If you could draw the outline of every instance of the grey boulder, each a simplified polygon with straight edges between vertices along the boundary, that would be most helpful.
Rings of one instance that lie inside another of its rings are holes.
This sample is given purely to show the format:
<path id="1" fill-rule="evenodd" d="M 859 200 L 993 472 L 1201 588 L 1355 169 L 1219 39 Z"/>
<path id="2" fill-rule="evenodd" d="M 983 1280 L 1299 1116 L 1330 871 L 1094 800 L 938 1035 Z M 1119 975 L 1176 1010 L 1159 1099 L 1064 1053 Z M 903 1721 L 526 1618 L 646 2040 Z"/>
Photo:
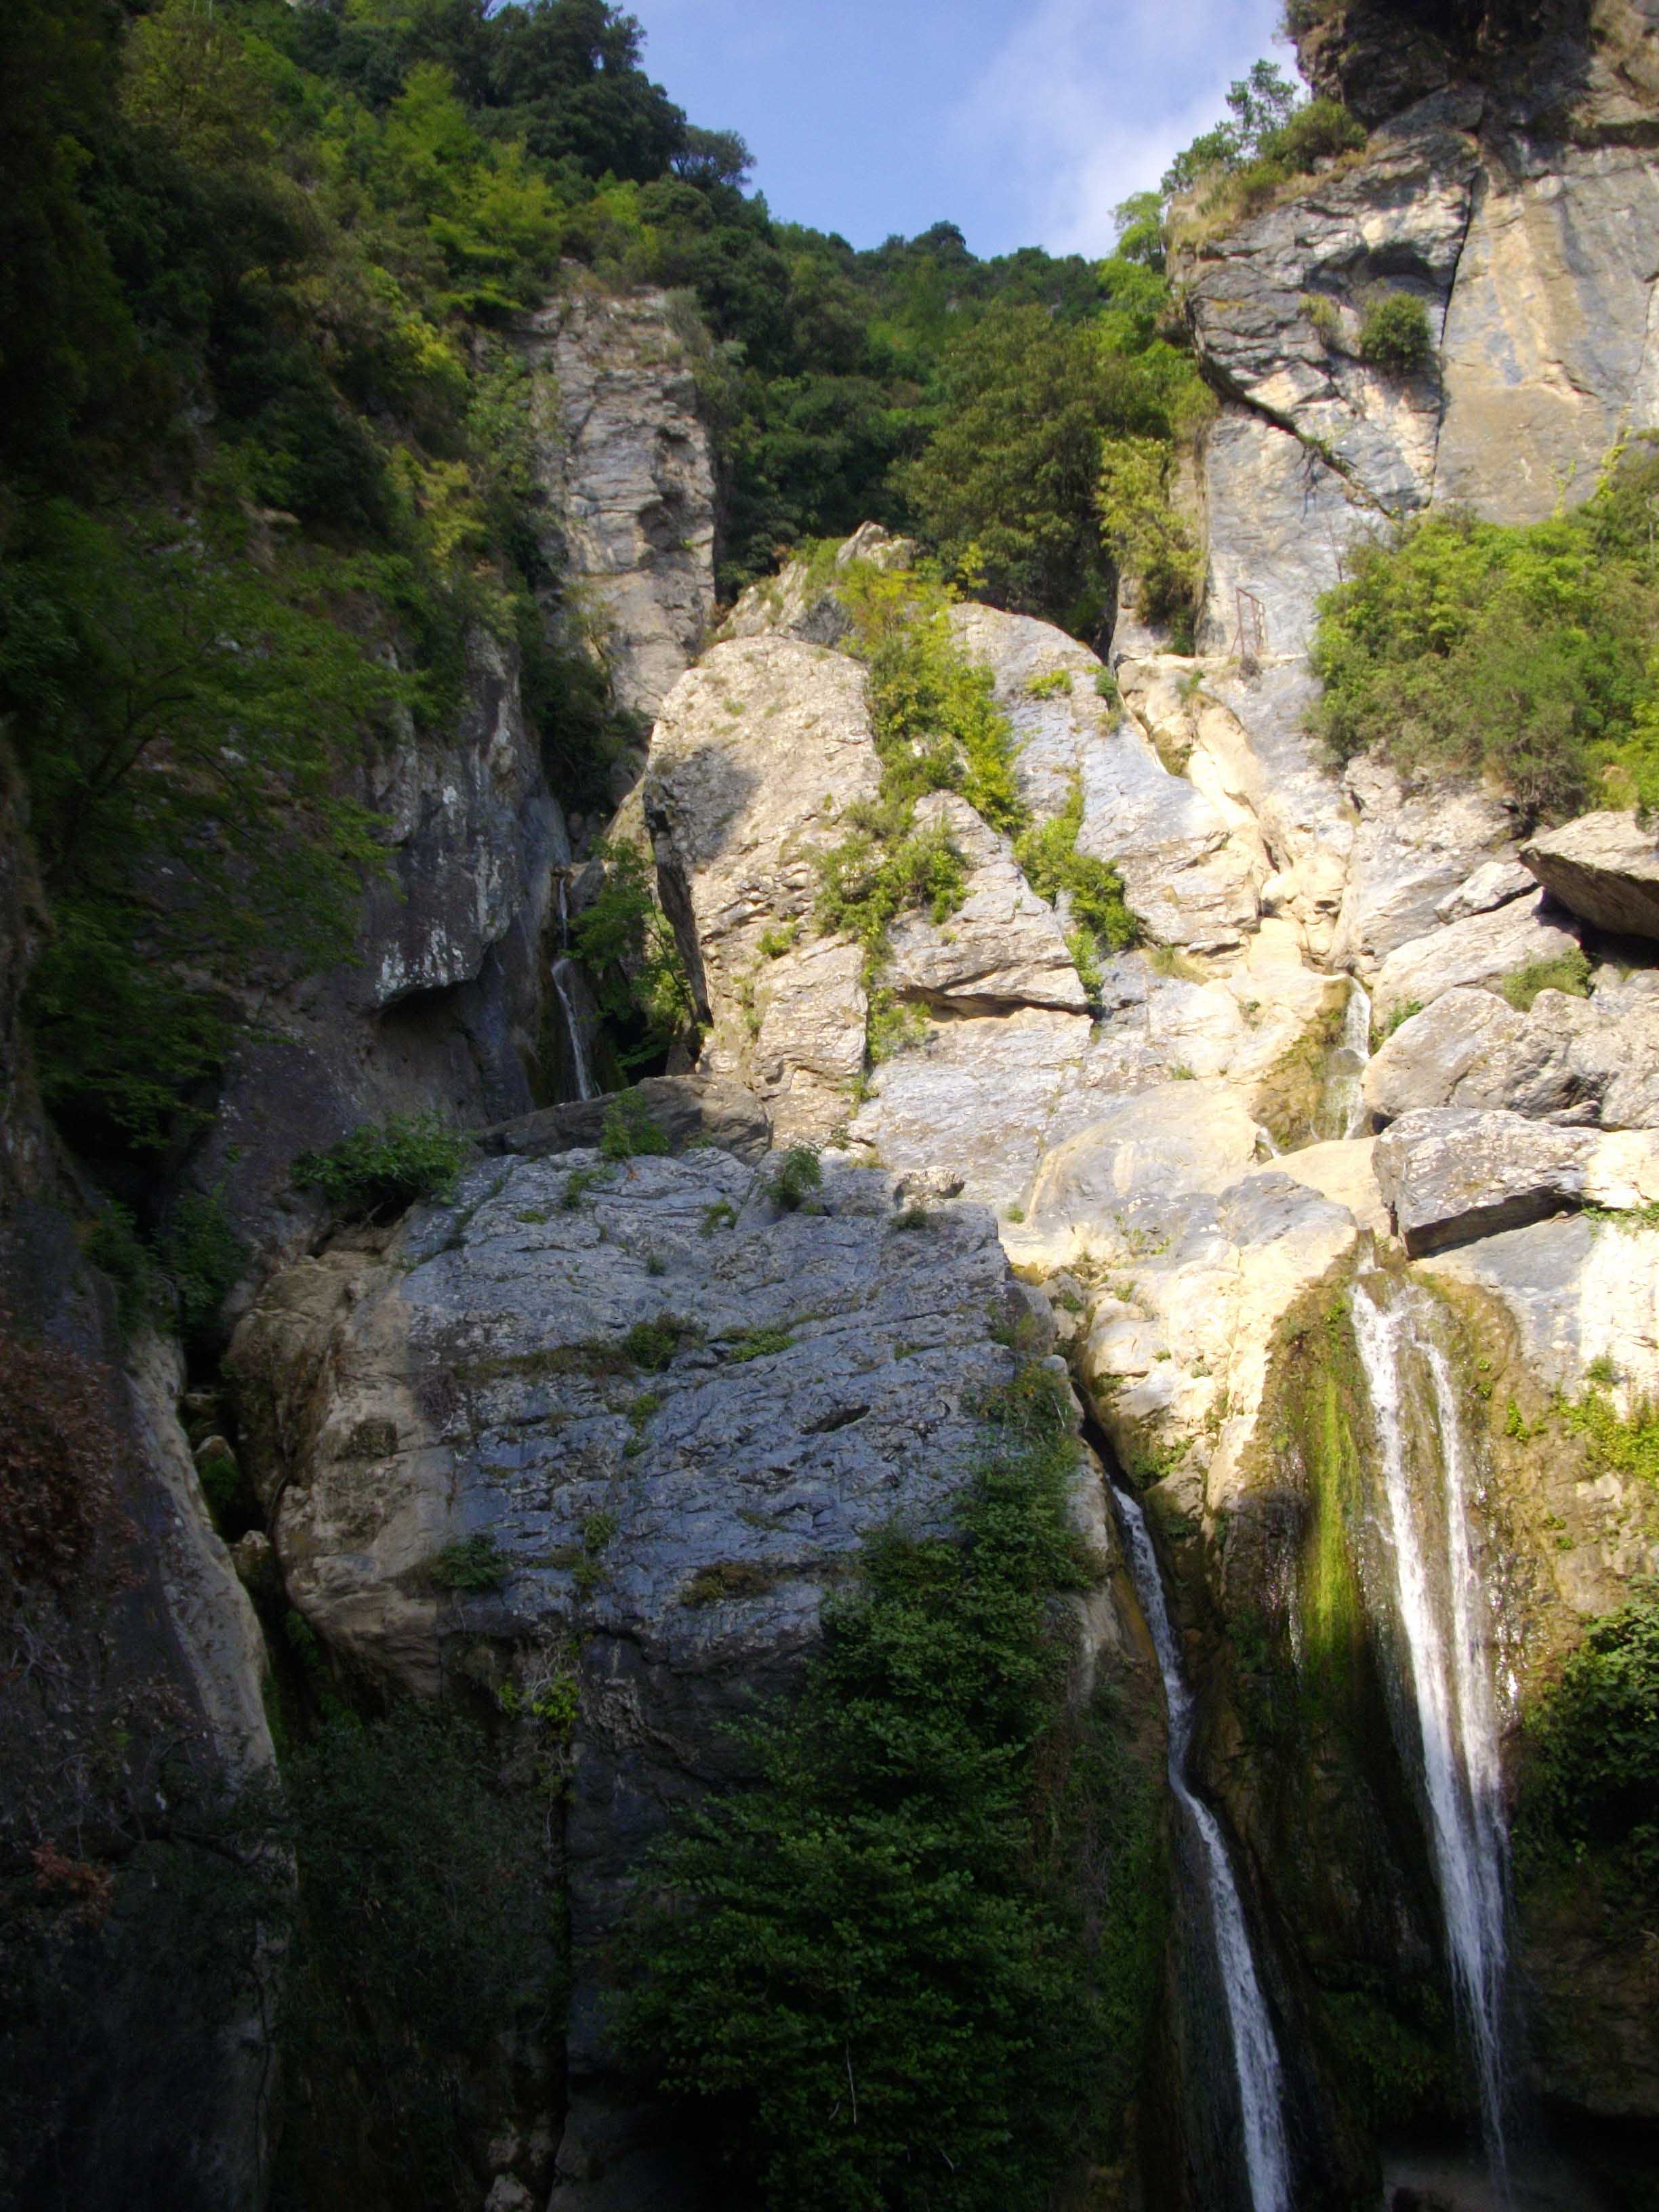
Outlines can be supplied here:
<path id="1" fill-rule="evenodd" d="M 1633 812 L 1600 811 L 1580 817 L 1528 842 L 1520 857 L 1539 882 L 1561 903 L 1595 927 L 1616 933 L 1659 938 L 1659 842 L 1638 826 Z"/>

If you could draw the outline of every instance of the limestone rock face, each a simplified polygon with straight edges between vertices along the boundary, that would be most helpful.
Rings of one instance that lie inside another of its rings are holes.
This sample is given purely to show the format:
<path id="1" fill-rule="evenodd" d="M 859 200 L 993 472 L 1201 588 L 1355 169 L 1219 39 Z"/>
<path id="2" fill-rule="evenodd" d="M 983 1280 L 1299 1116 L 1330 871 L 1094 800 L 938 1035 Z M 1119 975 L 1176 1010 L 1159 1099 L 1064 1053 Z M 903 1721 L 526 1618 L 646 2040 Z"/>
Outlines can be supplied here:
<path id="1" fill-rule="evenodd" d="M 406 725 L 387 752 L 368 766 L 360 797 L 387 820 L 391 879 L 368 886 L 352 960 L 333 972 L 283 983 L 246 1007 L 252 1024 L 237 1044 L 214 1121 L 190 1167 L 197 1188 L 221 1191 L 234 1227 L 262 1258 L 298 1249 L 319 1221 L 317 1201 L 292 1189 L 289 1173 L 297 1153 L 329 1145 L 361 1123 L 398 1113 L 434 1110 L 464 1125 L 527 1111 L 546 979 L 540 944 L 556 875 L 572 857 L 563 813 L 544 777 L 538 739 L 523 712 L 517 656 L 478 632 L 471 639 L 459 724 L 445 738 Z"/>
<path id="2" fill-rule="evenodd" d="M 1653 994 L 1599 990 L 1590 1000 L 1546 990 L 1522 1015 L 1489 991 L 1461 988 L 1448 992 L 1402 1025 L 1383 1043 L 1364 1073 L 1364 1103 L 1377 1116 L 1389 1121 L 1415 1109 L 1446 1106 L 1503 1109 L 1538 1119 L 1615 1129 L 1659 1125 L 1659 999 Z"/>
<path id="3" fill-rule="evenodd" d="M 818 886 L 814 856 L 839 841 L 848 807 L 876 796 L 880 784 L 860 666 L 849 658 L 778 635 L 717 645 L 670 695 L 654 734 L 646 798 L 665 896 L 710 1026 L 700 1065 L 708 1073 L 733 1076 L 767 1100 L 780 1130 L 822 1135 L 847 1117 L 848 1094 L 864 1064 L 866 1008 L 860 949 L 839 939 L 816 937 L 811 919 Z"/>
<path id="4" fill-rule="evenodd" d="M 1376 1181 L 1409 1255 L 1416 1257 L 1494 1234 L 1584 1203 L 1621 1211 L 1637 1209 L 1659 1200 L 1659 1134 L 1644 1130 L 1605 1134 L 1545 1125 L 1508 1112 L 1453 1109 L 1420 1109 L 1405 1115 L 1377 1139 L 1374 1162 Z"/>
<path id="5" fill-rule="evenodd" d="M 1659 180 L 1641 144 L 1564 144 L 1546 138 L 1488 158 L 1443 329 L 1442 362 L 1446 407 L 1436 465 L 1436 499 L 1474 501 L 1496 520 L 1535 520 L 1549 514 L 1565 482 L 1577 498 L 1592 489 L 1600 459 L 1628 424 L 1653 422 L 1659 398 L 1659 374 L 1648 329 L 1654 270 L 1650 244 L 1659 220 Z"/>
<path id="6" fill-rule="evenodd" d="M 1536 962 L 1554 960 L 1578 950 L 1578 941 L 1561 908 L 1550 908 L 1541 898 L 1515 900 L 1494 909 L 1467 917 L 1397 945 L 1381 963 L 1372 988 L 1376 1019 L 1384 1024 L 1401 1008 L 1428 1006 L 1444 993 L 1459 987 L 1492 985 Z"/>
<path id="7" fill-rule="evenodd" d="M 532 374 L 538 475 L 546 496 L 548 550 L 563 574 L 564 609 L 580 634 L 592 635 L 609 670 L 619 703 L 649 716 L 703 645 L 713 617 L 715 494 L 710 441 L 698 398 L 690 348 L 676 326 L 666 295 L 649 289 L 610 297 L 574 284 L 529 318 L 520 343 Z"/>
<path id="8" fill-rule="evenodd" d="M 1423 504 L 1433 478 L 1440 403 L 1431 376 L 1384 374 L 1358 357 L 1361 303 L 1378 291 L 1407 289 L 1424 302 L 1437 337 L 1459 272 L 1477 166 L 1474 144 L 1455 125 L 1472 116 L 1426 110 L 1413 128 L 1380 139 L 1360 165 L 1312 182 L 1307 191 L 1205 248 L 1193 272 L 1187 300 L 1199 345 L 1224 382 L 1255 415 L 1291 430 L 1370 501 L 1392 511 Z M 1315 302 L 1322 302 L 1323 329 L 1309 314 Z"/>
<path id="9" fill-rule="evenodd" d="M 1066 1266 L 1103 1248 L 1115 1251 L 1138 1200 L 1218 1191 L 1235 1181 L 1255 1158 L 1256 1122 L 1223 1086 L 1196 1082 L 1164 1085 L 1129 1097 L 1046 1153 L 1036 1176 L 1024 1222 L 1009 1236 L 1010 1248 L 1023 1262 L 1040 1260 L 1050 1269 Z"/>
<path id="10" fill-rule="evenodd" d="M 1659 841 L 1639 827 L 1633 813 L 1606 811 L 1585 815 L 1531 840 L 1522 848 L 1521 860 L 1541 884 L 1565 908 L 1598 927 L 1614 933 L 1659 938 Z"/>
<path id="11" fill-rule="evenodd" d="M 886 982 L 901 994 L 969 1009 L 986 1005 L 1049 1006 L 1073 1012 L 1085 1012 L 1087 1000 L 1054 910 L 1033 892 L 1014 860 L 1009 842 L 988 828 L 971 806 L 957 793 L 928 794 L 915 808 L 918 830 L 943 829 L 970 870 L 969 891 L 962 906 L 941 925 L 912 913 L 892 931 Z"/>
<path id="12" fill-rule="evenodd" d="M 0 1674 L 0 1843 L 14 1889 L 4 1929 L 9 1986 L 28 1995 L 0 2008 L 0 2078 L 5 2081 L 5 2191 L 15 2203 L 111 2206 L 146 2197 L 192 2212 L 264 2202 L 270 2149 L 268 2089 L 279 1962 L 275 1945 L 252 1940 L 210 1858 L 182 1838 L 221 1820 L 238 1849 L 270 1850 L 271 1832 L 244 1793 L 272 1779 L 275 1759 L 260 1693 L 266 1658 L 254 1613 L 208 1513 L 178 1411 L 183 1360 L 146 1328 L 125 1346 L 112 1289 L 84 1256 L 88 1186 L 72 1173 L 42 1109 L 18 1008 L 46 921 L 9 756 L 0 745 L 0 1364 L 9 1407 L 49 1407 L 108 1488 L 90 1499 L 79 1546 L 70 1528 L 64 1576 L 45 1573 L 12 1502 L 2 1532 L 9 1660 Z M 266 1858 L 272 1925 L 291 1903 L 279 1857 Z M 14 1437 L 12 1489 L 53 1476 L 18 1459 Z"/>
<path id="13" fill-rule="evenodd" d="M 992 672 L 996 701 L 1013 725 L 1021 795 L 1039 817 L 1058 813 L 1079 786 L 1084 809 L 1078 849 L 1115 865 L 1123 878 L 1127 903 L 1151 935 L 1164 942 L 1210 949 L 1237 946 L 1258 915 L 1257 888 L 1272 867 L 1248 806 L 1226 791 L 1224 778 L 1171 772 L 1139 715 L 1127 713 L 1101 694 L 1102 665 L 1092 653 L 1047 623 L 975 605 L 963 605 L 951 612 L 953 635 L 969 658 Z"/>
<path id="14" fill-rule="evenodd" d="M 693 1146 L 708 1145 L 753 1164 L 771 1149 L 771 1124 L 763 1103 L 739 1085 L 720 1077 L 646 1077 L 635 1088 L 647 1114 L 667 1139 L 670 1150 L 678 1155 Z M 602 1097 L 549 1107 L 478 1133 L 475 1141 L 481 1151 L 536 1158 L 597 1146 L 615 1099 Z"/>
<path id="15" fill-rule="evenodd" d="M 1346 890 L 1330 956 L 1334 963 L 1371 971 L 1397 949 L 1445 923 L 1490 910 L 1533 889 L 1530 878 L 1509 859 L 1515 831 L 1513 811 L 1485 792 L 1433 787 L 1407 792 L 1392 768 L 1362 756 L 1348 765 L 1342 784 L 1359 817 L 1350 860 Z"/>
<path id="16" fill-rule="evenodd" d="M 946 1529 L 983 1449 L 975 1405 L 1029 1358 L 998 1339 L 1036 1326 L 1031 1295 L 1012 1280 L 988 1214 L 951 1206 L 900 1226 L 893 1178 L 829 1164 L 815 1206 L 787 1212 L 772 1200 L 769 1171 L 708 1149 L 606 1164 L 592 1152 L 480 1163 L 447 1208 L 417 1211 L 382 1251 L 339 1249 L 279 1275 L 240 1331 L 233 1357 L 258 1423 L 256 1468 L 291 1597 L 327 1644 L 380 1679 L 429 1693 L 462 1669 L 488 1674 L 506 1650 L 550 1652 L 579 1684 L 564 1826 L 575 1983 L 569 2027 L 573 2145 L 592 2132 L 586 2099 L 609 2057 L 596 2002 L 602 1958 L 640 1852 L 674 1808 L 738 1772 L 743 1755 L 723 1725 L 781 1687 L 815 1635 L 824 1593 L 863 1539 L 897 1521 L 917 1534 Z M 447 1546 L 469 1539 L 496 1563 L 495 1588 L 447 1590 L 431 1573 Z M 1110 1545 L 1099 1483 L 1080 1473 L 1076 1520 L 1091 1544 Z M 1119 1633 L 1107 1607 L 1089 1632 L 1097 1659 Z"/>
<path id="17" fill-rule="evenodd" d="M 1349 1209 L 1273 1169 L 1227 1182 L 1208 1194 L 1149 1192 L 1101 1220 L 1091 1249 L 1110 1271 L 1108 1285 L 1091 1304 L 1081 1364 L 1091 1395 L 1123 1463 L 1144 1480 L 1173 1480 L 1187 1511 L 1223 1511 L 1238 1492 L 1243 1455 L 1255 1432 L 1278 1322 L 1303 1291 L 1355 1253 L 1360 1231 Z"/>

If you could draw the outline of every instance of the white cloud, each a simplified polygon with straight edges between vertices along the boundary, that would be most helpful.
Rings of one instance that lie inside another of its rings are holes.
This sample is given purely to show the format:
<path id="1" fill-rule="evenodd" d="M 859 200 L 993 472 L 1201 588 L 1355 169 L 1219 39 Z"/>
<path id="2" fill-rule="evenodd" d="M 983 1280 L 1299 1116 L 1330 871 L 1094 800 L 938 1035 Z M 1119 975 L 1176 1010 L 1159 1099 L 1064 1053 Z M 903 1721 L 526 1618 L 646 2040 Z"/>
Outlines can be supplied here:
<path id="1" fill-rule="evenodd" d="M 1174 153 L 1222 116 L 1226 87 L 1266 52 L 1279 15 L 1279 0 L 1038 0 L 997 51 L 951 119 L 952 135 L 973 148 L 982 168 L 1006 173 L 1014 229 L 1057 252 L 1106 252 L 1115 234 L 1111 210 L 1133 191 L 1155 185 Z"/>

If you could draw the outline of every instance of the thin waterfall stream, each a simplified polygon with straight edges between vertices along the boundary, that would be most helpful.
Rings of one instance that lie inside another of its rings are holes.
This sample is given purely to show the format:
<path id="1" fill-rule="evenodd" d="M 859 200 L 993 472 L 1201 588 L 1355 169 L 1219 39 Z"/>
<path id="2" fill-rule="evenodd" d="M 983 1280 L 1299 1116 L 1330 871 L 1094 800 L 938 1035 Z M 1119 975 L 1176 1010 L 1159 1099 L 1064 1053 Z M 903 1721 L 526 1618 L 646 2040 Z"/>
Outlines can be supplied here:
<path id="1" fill-rule="evenodd" d="M 1168 1732 L 1168 1778 L 1172 1794 L 1197 1837 L 1202 1855 L 1211 1926 L 1226 2006 L 1229 2035 L 1239 2091 L 1245 2165 L 1253 2212 L 1291 2212 L 1290 2161 L 1284 2123 L 1282 2073 L 1277 2043 L 1258 1975 L 1237 1884 L 1224 1833 L 1212 1811 L 1192 1791 L 1186 1775 L 1195 1717 L 1164 1591 L 1161 1571 L 1142 1508 L 1126 1491 L 1112 1486 L 1134 1585 L 1153 1641 L 1166 1701 Z"/>
<path id="2" fill-rule="evenodd" d="M 1372 1000 L 1357 979 L 1350 978 L 1341 1037 L 1331 1056 L 1330 1116 L 1334 1135 L 1349 1139 L 1364 1133 L 1367 1118 L 1363 1090 L 1365 1070 L 1370 1060 Z"/>
<path id="3" fill-rule="evenodd" d="M 1373 1273 L 1358 1285 L 1352 1304 L 1354 1333 L 1376 1420 L 1399 1625 L 1405 1643 L 1434 1861 L 1456 2002 L 1474 2062 L 1486 2154 L 1494 2185 L 1507 2193 L 1504 2034 L 1506 1976 L 1507 1839 L 1485 1601 L 1469 1533 L 1470 1466 L 1455 1386 L 1446 1352 L 1433 1334 L 1431 1301 L 1419 1287 Z M 1413 1484 L 1414 1442 L 1432 1434 L 1435 1480 Z M 1416 1364 L 1427 1385 L 1426 1420 L 1411 1423 L 1412 1369 Z"/>
<path id="4" fill-rule="evenodd" d="M 569 955 L 569 876 L 562 869 L 554 878 L 556 920 L 560 955 L 550 965 L 550 978 L 562 1014 L 577 1099 L 586 1102 L 601 1095 L 592 1068 L 570 980 L 578 971 L 576 963 Z"/>

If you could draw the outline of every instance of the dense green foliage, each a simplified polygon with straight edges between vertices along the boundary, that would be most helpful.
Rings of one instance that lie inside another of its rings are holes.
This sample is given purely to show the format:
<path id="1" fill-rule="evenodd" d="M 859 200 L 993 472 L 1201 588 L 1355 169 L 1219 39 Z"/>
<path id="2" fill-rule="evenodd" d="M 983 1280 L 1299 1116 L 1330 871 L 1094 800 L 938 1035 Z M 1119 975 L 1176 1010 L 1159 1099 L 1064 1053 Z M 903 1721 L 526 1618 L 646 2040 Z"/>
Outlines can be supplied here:
<path id="1" fill-rule="evenodd" d="M 1085 986 L 1098 987 L 1100 960 L 1135 943 L 1139 928 L 1125 902 L 1122 879 L 1114 866 L 1077 849 L 1085 811 L 1080 776 L 1074 779 L 1066 805 L 1058 816 L 1026 830 L 1016 842 L 1016 856 L 1033 890 L 1053 904 L 1064 896 L 1073 927 L 1067 940 Z"/>
<path id="2" fill-rule="evenodd" d="M 1325 687 L 1317 724 L 1339 759 L 1374 749 L 1409 774 L 1438 770 L 1486 774 L 1512 792 L 1531 816 L 1563 814 L 1590 804 L 1652 805 L 1659 797 L 1659 560 L 1652 530 L 1659 501 L 1659 451 L 1647 440 L 1612 458 L 1596 491 L 1581 507 L 1528 526 L 1504 526 L 1460 515 L 1433 514 L 1355 554 L 1350 577 L 1323 599 L 1313 660 Z"/>
<path id="3" fill-rule="evenodd" d="M 1366 141 L 1364 128 L 1344 106 L 1329 100 L 1303 100 L 1297 88 L 1272 62 L 1258 61 L 1244 78 L 1233 82 L 1227 96 L 1228 116 L 1178 154 L 1162 179 L 1162 193 L 1176 203 L 1170 224 L 1176 238 L 1192 242 L 1225 228 L 1269 204 L 1294 178 L 1311 173 L 1323 161 L 1361 149 Z"/>
<path id="4" fill-rule="evenodd" d="M 1396 374 L 1407 374 L 1423 366 L 1432 356 L 1432 338 L 1426 310 L 1421 300 L 1411 293 L 1394 292 L 1370 302 L 1362 318 L 1358 344 L 1360 357 L 1370 365 Z"/>
<path id="5" fill-rule="evenodd" d="M 1107 1717 L 1067 1710 L 1069 1638 L 1051 1594 L 1086 1586 L 1094 1571 L 1068 1527 L 1064 1500 L 1076 1449 L 1053 1378 L 1032 1370 L 987 1407 L 986 1465 L 961 1510 L 959 1540 L 890 1535 L 866 1547 L 858 1586 L 826 1609 L 823 1641 L 793 1702 L 744 1731 L 757 1779 L 678 1826 L 654 1864 L 662 1901 L 640 1938 L 643 1978 L 623 2012 L 625 2039 L 641 2063 L 710 2130 L 738 2185 L 757 2186 L 765 2202 L 871 2212 L 880 2207 L 1041 2207 L 1093 2120 L 1109 2130 L 1132 2087 L 1155 1957 L 1155 1829 L 1139 1778 L 1123 1770 Z"/>
<path id="6" fill-rule="evenodd" d="M 690 985 L 672 926 L 656 897 L 653 872 L 645 855 L 630 843 L 603 841 L 593 850 L 604 870 L 602 885 L 571 924 L 571 945 L 593 983 L 597 1004 L 606 1020 L 611 1045 L 624 1066 L 657 1060 L 696 1016 Z"/>
<path id="7" fill-rule="evenodd" d="M 556 2035 L 562 1943 L 556 1873 L 546 1862 L 544 1794 L 528 1778 L 506 1777 L 483 1729 L 453 1709 L 402 1702 L 380 1717 L 362 1720 L 332 1699 L 311 1739 L 283 1761 L 300 1873 L 300 1923 L 283 1979 L 286 2125 L 275 2203 L 285 2212 L 323 2203 L 399 2204 L 416 2212 L 447 2212 L 469 2185 L 480 2131 L 500 2106 L 503 2038 Z"/>
<path id="8" fill-rule="evenodd" d="M 1616 1881 L 1649 1909 L 1659 1884 L 1659 1604 L 1650 1593 L 1593 1624 L 1582 1644 L 1564 1663 L 1559 1679 L 1528 1717 L 1525 1777 L 1516 1834 L 1522 1866 L 1538 1869 L 1594 1850 L 1607 1856 Z"/>
<path id="9" fill-rule="evenodd" d="M 1122 521 L 1109 512 L 1109 538 L 1103 539 L 1098 501 L 1103 458 L 1115 443 L 1151 442 L 1164 455 L 1201 422 L 1210 404 L 1191 357 L 1158 333 L 1168 288 L 1160 271 L 1121 257 L 1102 264 L 1103 308 L 1088 320 L 1067 325 L 1036 307 L 999 307 L 947 351 L 941 368 L 945 413 L 925 453 L 898 476 L 920 524 L 951 572 L 969 590 L 1003 605 L 1057 621 L 1085 638 L 1097 635 L 1109 617 L 1115 560 L 1125 553 Z"/>
<path id="10" fill-rule="evenodd" d="M 447 1201 L 471 1154 L 465 1139 L 438 1114 L 392 1115 L 381 1123 L 363 1125 L 325 1151 L 301 1154 L 294 1165 L 293 1178 L 297 1188 L 317 1190 L 334 1212 L 345 1218 L 386 1218 L 417 1202 Z"/>

